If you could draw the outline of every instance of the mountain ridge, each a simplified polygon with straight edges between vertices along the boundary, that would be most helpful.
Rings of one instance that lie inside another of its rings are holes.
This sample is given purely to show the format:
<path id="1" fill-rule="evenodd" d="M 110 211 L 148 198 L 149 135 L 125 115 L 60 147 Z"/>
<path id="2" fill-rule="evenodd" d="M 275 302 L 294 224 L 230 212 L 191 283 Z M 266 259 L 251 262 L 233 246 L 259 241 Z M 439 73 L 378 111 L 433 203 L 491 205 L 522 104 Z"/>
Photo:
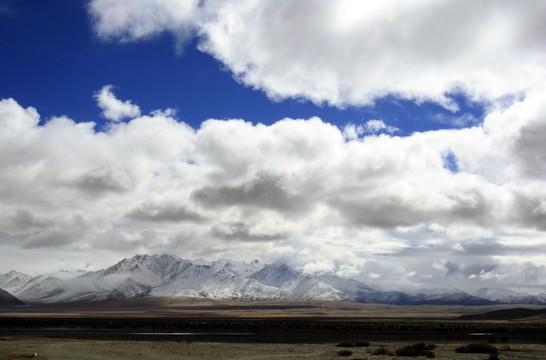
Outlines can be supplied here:
<path id="1" fill-rule="evenodd" d="M 476 306 L 508 303 L 535 304 L 546 305 L 546 294 L 535 295 L 520 293 L 505 289 L 489 289 L 485 288 L 472 292 L 438 289 L 428 292 L 424 289 L 411 293 L 400 291 L 383 291 L 354 279 L 343 278 L 335 275 L 312 275 L 292 268 L 286 264 L 263 264 L 258 261 L 253 261 L 249 263 L 224 259 L 213 261 L 183 259 L 173 255 L 161 254 L 155 255 L 138 255 L 124 259 L 113 265 L 101 270 L 89 272 L 60 272 L 50 275 L 40 275 L 33 278 L 27 275 L 12 271 L 6 274 L 0 274 L 0 289 L 4 283 L 11 284 L 10 293 L 20 299 L 28 303 L 63 303 L 85 301 L 119 300 L 146 297 L 194 297 L 216 299 L 266 300 L 284 299 L 321 300 L 344 300 L 368 303 L 372 302 L 396 305 L 467 305 Z M 18 285 L 13 287 L 14 279 L 19 279 Z"/>

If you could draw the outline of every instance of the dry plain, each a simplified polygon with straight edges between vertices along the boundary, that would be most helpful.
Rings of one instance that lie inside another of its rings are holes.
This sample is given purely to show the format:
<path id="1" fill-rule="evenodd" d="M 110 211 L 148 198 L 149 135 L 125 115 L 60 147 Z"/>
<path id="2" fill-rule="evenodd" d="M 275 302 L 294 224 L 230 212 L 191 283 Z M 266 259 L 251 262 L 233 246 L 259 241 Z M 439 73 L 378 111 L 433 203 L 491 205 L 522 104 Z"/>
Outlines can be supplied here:
<path id="1" fill-rule="evenodd" d="M 402 359 L 406 357 L 391 355 L 374 355 L 384 349 L 394 353 L 403 346 L 420 343 L 437 345 L 432 351 L 437 359 L 490 359 L 488 354 L 456 353 L 455 348 L 472 343 L 484 343 L 498 348 L 498 359 L 546 359 L 546 322 L 543 314 L 522 318 L 506 316 L 503 320 L 484 318 L 477 320 L 459 319 L 461 315 L 481 314 L 489 311 L 510 309 L 515 306 L 468 307 L 460 306 L 396 306 L 342 302 L 252 302 L 187 299 L 141 299 L 130 301 L 113 301 L 89 304 L 43 305 L 0 310 L 0 359 L 21 359 L 33 357 L 39 359 L 332 359 Z M 336 345 L 350 343 L 368 346 L 340 347 Z M 542 309 L 544 307 L 521 305 L 530 309 Z"/>
<path id="2" fill-rule="evenodd" d="M 262 343 L 188 342 L 164 341 L 159 342 L 139 341 L 121 341 L 57 339 L 18 339 L 9 341 L 3 341 L 0 345 L 0 359 L 18 359 L 31 358 L 33 354 L 37 353 L 37 359 L 79 359 L 88 360 L 111 359 L 217 359 L 221 360 L 234 359 L 278 360 L 289 359 L 401 359 L 406 357 L 379 355 L 372 355 L 373 351 L 380 348 L 384 348 L 393 352 L 397 349 L 409 343 L 405 342 L 375 342 L 366 347 L 349 349 L 353 354 L 347 357 L 338 355 L 341 350 L 332 343 L 308 344 L 304 343 L 296 344 Z M 509 351 L 500 350 L 499 359 L 544 359 L 546 355 L 546 344 L 518 344 L 509 346 Z M 454 351 L 460 344 L 456 343 L 440 343 L 434 351 L 435 359 L 489 359 L 489 354 L 459 354 Z"/>

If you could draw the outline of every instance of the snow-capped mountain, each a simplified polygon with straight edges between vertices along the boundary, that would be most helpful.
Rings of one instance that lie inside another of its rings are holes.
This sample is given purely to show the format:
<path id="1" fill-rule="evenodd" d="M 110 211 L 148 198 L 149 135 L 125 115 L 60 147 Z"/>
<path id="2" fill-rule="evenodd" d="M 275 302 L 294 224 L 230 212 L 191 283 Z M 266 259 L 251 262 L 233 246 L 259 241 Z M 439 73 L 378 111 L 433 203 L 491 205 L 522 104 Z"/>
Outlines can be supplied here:
<path id="1" fill-rule="evenodd" d="M 32 276 L 25 274 L 13 270 L 4 274 L 0 274 L 0 288 L 9 291 L 14 288 L 20 287 L 32 279 Z"/>
<path id="2" fill-rule="evenodd" d="M 274 264 L 275 265 L 267 265 L 260 270 L 255 273 L 251 275 L 252 278 L 263 284 L 274 287 L 281 288 L 286 288 L 293 284 L 298 277 L 298 273 L 289 268 L 286 264 L 282 264 L 278 265 Z"/>
<path id="3" fill-rule="evenodd" d="M 546 294 L 530 294 L 519 292 L 514 291 L 502 288 L 482 288 L 475 291 L 471 292 L 472 295 L 489 300 L 494 302 L 510 304 L 535 304 L 539 305 L 546 304 Z"/>
<path id="4" fill-rule="evenodd" d="M 203 260 L 188 260 L 169 255 L 137 255 L 102 270 L 91 272 L 62 272 L 38 276 L 12 288 L 11 293 L 20 299 L 29 303 L 44 303 L 94 301 L 113 299 L 125 299 L 149 296 L 154 297 L 199 297 L 217 299 L 246 299 L 251 300 L 274 299 L 339 300 L 393 304 L 485 305 L 499 303 L 517 303 L 546 304 L 546 296 L 523 294 L 515 292 L 483 289 L 470 293 L 457 290 L 444 289 L 401 291 L 382 291 L 352 279 L 347 279 L 332 275 L 310 275 L 294 269 L 285 264 L 263 264 L 258 261 L 248 263 L 223 259 L 211 262 Z"/>
<path id="5" fill-rule="evenodd" d="M 191 263 L 183 270 L 174 275 L 169 281 L 154 288 L 152 292 L 153 296 L 197 296 L 213 298 L 239 298 L 243 299 L 278 298 L 289 297 L 289 294 L 285 294 L 276 287 L 272 287 L 254 280 L 251 276 L 259 271 L 260 267 L 258 262 L 246 263 L 223 259 L 209 263 L 202 261 Z"/>

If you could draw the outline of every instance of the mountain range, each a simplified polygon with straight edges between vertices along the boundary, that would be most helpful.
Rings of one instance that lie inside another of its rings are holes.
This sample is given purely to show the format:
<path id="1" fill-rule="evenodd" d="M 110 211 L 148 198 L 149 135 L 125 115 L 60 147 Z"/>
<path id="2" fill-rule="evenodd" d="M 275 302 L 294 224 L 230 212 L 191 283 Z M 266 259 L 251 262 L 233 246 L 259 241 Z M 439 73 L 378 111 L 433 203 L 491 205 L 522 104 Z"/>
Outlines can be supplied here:
<path id="1" fill-rule="evenodd" d="M 546 294 L 535 294 L 519 293 L 504 289 L 481 289 L 472 293 L 450 289 L 409 291 L 383 291 L 353 279 L 348 279 L 333 275 L 310 275 L 294 269 L 285 264 L 264 264 L 256 260 L 248 263 L 222 259 L 210 262 L 203 260 L 187 260 L 171 255 L 139 255 L 125 259 L 105 269 L 93 272 L 79 271 L 71 272 L 65 271 L 33 277 L 14 271 L 0 275 L 0 288 L 7 291 L 0 292 L 0 297 L 4 299 L 4 293 L 12 295 L 28 304 L 51 303 L 84 302 L 145 297 L 196 297 L 218 299 L 262 300 L 269 299 L 344 300 L 362 302 L 373 302 L 397 305 L 420 305 L 425 304 L 448 305 L 486 305 L 503 303 L 518 304 L 539 304 L 546 305 Z"/>

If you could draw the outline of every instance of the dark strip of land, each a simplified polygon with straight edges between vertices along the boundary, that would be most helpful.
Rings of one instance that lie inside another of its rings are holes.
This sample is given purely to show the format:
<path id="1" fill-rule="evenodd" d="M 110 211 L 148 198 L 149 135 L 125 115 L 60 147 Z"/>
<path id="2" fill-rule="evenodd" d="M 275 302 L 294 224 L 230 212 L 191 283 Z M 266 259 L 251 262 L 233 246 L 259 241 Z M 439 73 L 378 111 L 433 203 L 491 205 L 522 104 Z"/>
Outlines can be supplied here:
<path id="1" fill-rule="evenodd" d="M 535 316 L 546 315 L 546 309 L 540 309 L 516 308 L 511 309 L 505 309 L 492 311 L 480 314 L 461 315 L 460 320 L 508 320 L 529 318 Z"/>
<path id="2" fill-rule="evenodd" d="M 0 336 L 63 338 L 101 340 L 145 340 L 178 341 L 266 342 L 277 343 L 319 343 L 351 339 L 372 341 L 398 340 L 419 341 L 423 339 L 430 341 L 485 341 L 500 341 L 508 338 L 512 342 L 541 342 L 546 340 L 546 324 L 458 321 L 366 321 L 357 319 L 323 318 L 242 319 L 148 318 L 48 318 L 0 317 Z M 167 333 L 191 333 L 182 335 L 171 335 Z"/>

